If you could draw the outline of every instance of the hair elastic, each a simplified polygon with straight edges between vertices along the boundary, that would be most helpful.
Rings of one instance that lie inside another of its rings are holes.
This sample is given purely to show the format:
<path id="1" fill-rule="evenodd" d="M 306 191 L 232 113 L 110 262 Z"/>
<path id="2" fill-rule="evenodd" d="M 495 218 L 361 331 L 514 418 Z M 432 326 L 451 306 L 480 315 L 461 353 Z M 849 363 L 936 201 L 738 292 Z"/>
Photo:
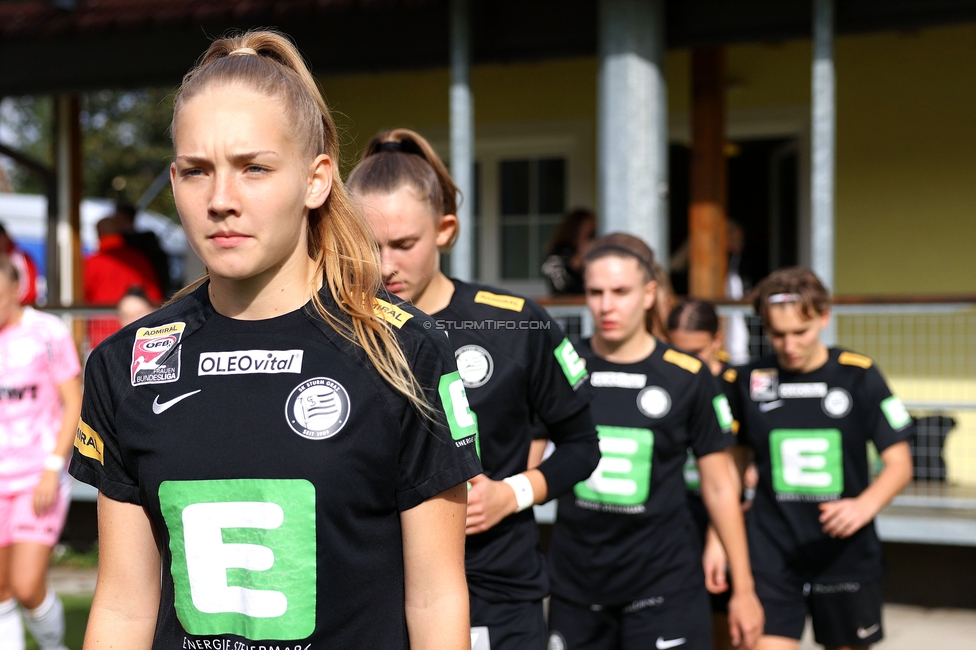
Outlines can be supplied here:
<path id="1" fill-rule="evenodd" d="M 401 142 L 392 140 L 390 141 L 386 141 L 381 143 L 377 149 L 377 153 L 382 152 L 396 152 L 405 153 Z"/>
<path id="2" fill-rule="evenodd" d="M 780 304 L 800 302 L 801 298 L 799 294 L 793 293 L 777 293 L 769 296 L 767 300 L 767 304 Z"/>
<path id="3" fill-rule="evenodd" d="M 258 52 L 254 49 L 250 47 L 240 47 L 228 53 L 228 56 L 258 55 Z"/>
<path id="4" fill-rule="evenodd" d="M 585 256 L 585 260 L 594 260 L 602 256 L 601 253 L 610 252 L 622 253 L 628 256 L 635 258 L 645 269 L 648 273 L 651 279 L 656 279 L 656 274 L 651 264 L 636 252 L 625 247 L 614 244 L 604 244 L 590 250 Z"/>

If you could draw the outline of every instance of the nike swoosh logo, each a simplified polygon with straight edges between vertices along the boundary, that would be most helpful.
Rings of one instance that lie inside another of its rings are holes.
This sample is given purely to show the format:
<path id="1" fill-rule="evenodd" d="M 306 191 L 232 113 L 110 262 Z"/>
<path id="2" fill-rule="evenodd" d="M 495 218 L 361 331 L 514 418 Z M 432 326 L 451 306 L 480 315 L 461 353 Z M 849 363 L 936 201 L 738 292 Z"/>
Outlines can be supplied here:
<path id="1" fill-rule="evenodd" d="M 871 636 L 877 632 L 880 628 L 880 624 L 877 623 L 867 628 L 858 627 L 856 631 L 857 636 L 861 639 L 865 639 Z"/>
<path id="2" fill-rule="evenodd" d="M 162 413 L 179 402 L 187 398 L 200 392 L 202 389 L 196 390 L 183 394 L 163 403 L 158 403 L 159 395 L 156 396 L 152 405 L 153 412 L 158 415 Z"/>
<path id="3" fill-rule="evenodd" d="M 761 413 L 766 413 L 780 407 L 785 403 L 782 399 L 769 402 L 761 402 L 758 407 Z"/>
<path id="4" fill-rule="evenodd" d="M 663 637 L 658 637 L 655 644 L 658 650 L 665 650 L 676 647 L 682 645 L 686 643 L 686 638 L 680 638 L 668 640 L 663 639 Z"/>

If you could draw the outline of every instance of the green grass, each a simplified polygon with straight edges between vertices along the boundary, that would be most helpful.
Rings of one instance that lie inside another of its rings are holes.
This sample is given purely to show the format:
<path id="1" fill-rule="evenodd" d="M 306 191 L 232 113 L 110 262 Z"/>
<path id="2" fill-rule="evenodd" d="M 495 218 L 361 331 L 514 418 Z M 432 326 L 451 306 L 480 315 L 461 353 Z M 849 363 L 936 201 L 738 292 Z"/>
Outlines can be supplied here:
<path id="1" fill-rule="evenodd" d="M 91 596 L 65 596 L 60 597 L 64 604 L 66 623 L 65 645 L 71 650 L 81 650 L 92 600 Z M 27 650 L 38 650 L 38 646 L 28 632 L 27 639 Z"/>
<path id="2" fill-rule="evenodd" d="M 98 546 L 96 542 L 89 550 L 83 552 L 77 551 L 73 547 L 66 545 L 56 545 L 53 551 L 51 562 L 52 566 L 61 566 L 73 568 L 92 568 L 97 566 L 98 562 Z"/>

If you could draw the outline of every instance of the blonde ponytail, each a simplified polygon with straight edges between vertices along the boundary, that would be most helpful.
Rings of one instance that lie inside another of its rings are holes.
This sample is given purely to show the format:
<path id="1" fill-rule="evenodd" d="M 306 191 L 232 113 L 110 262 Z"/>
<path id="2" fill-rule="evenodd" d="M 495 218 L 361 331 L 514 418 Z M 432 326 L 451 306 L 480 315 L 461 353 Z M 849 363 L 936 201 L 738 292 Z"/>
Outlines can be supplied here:
<path id="1" fill-rule="evenodd" d="M 362 348 L 380 375 L 422 413 L 429 413 L 429 405 L 389 324 L 374 311 L 375 297 L 382 286 L 381 264 L 372 234 L 347 192 L 339 174 L 339 148 L 335 124 L 316 83 L 298 50 L 283 34 L 262 29 L 224 37 L 213 42 L 195 67 L 186 75 L 176 97 L 171 131 L 175 143 L 181 109 L 192 97 L 215 85 L 231 83 L 241 85 L 266 96 L 284 99 L 289 118 L 299 142 L 305 142 L 309 160 L 323 153 L 333 160 L 332 190 L 324 205 L 310 212 L 308 219 L 308 253 L 336 303 L 347 318 L 341 318 L 327 310 L 313 286 L 312 301 L 318 315 L 346 339 Z M 205 278 L 180 292 L 179 297 L 198 287 Z"/>

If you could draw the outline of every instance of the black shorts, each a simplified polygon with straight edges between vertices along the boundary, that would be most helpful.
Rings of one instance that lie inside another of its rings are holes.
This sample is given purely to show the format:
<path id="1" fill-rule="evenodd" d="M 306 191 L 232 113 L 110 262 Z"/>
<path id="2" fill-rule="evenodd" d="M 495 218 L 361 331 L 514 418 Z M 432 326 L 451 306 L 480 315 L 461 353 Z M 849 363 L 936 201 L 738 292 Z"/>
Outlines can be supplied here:
<path id="1" fill-rule="evenodd" d="M 815 641 L 826 646 L 866 646 L 879 642 L 883 637 L 881 620 L 882 600 L 880 579 L 865 581 L 850 581 L 835 583 L 811 583 L 803 584 L 775 579 L 765 574 L 755 573 L 756 592 L 765 610 L 765 634 L 800 639 L 808 614 L 812 619 Z"/>
<path id="2" fill-rule="evenodd" d="M 469 593 L 472 650 L 546 650 L 547 631 L 542 601 L 490 602 Z"/>
<path id="3" fill-rule="evenodd" d="M 553 596 L 550 601 L 548 650 L 708 650 L 712 649 L 712 626 L 708 595 L 703 587 L 663 597 L 644 599 L 625 606 L 603 606 L 578 604 Z"/>

